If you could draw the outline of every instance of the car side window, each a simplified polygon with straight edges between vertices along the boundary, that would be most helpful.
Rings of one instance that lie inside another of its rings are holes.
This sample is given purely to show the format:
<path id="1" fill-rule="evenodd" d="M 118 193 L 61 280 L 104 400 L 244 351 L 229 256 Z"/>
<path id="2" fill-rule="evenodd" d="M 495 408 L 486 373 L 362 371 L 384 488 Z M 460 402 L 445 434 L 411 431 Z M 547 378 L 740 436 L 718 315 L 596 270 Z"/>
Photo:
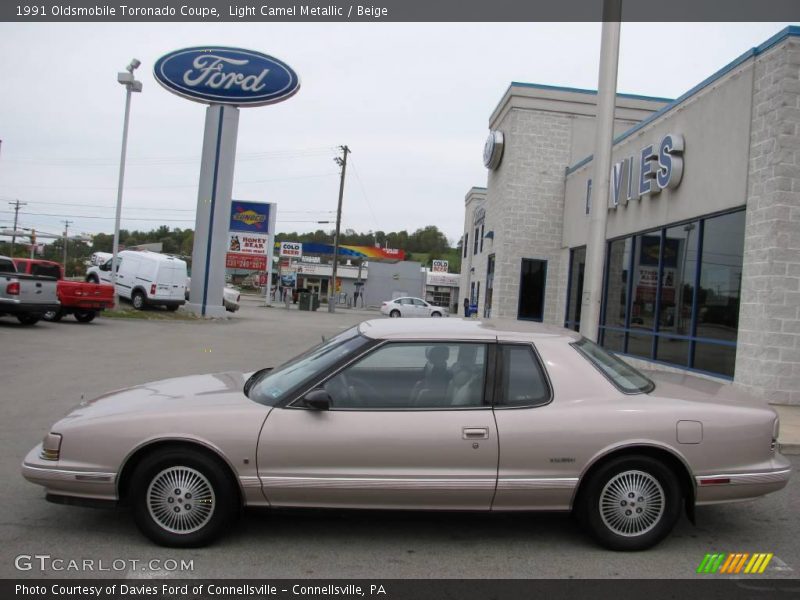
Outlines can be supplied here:
<path id="1" fill-rule="evenodd" d="M 472 408 L 484 406 L 484 384 L 486 357 L 486 345 L 477 343 L 414 342 L 385 344 L 354 364 L 349 366 L 325 383 L 323 387 L 331 395 L 331 409 L 356 409 L 369 410 L 392 409 L 445 409 Z"/>
<path id="2" fill-rule="evenodd" d="M 539 406 L 549 403 L 551 394 L 547 379 L 542 367 L 531 346 L 527 345 L 514 345 L 509 344 L 500 346 L 500 366 L 499 391 L 497 405 L 501 407 L 528 407 Z"/>
<path id="3" fill-rule="evenodd" d="M 423 301 L 416 299 L 412 300 L 412 301 L 415 306 L 424 307 L 428 306 Z"/>

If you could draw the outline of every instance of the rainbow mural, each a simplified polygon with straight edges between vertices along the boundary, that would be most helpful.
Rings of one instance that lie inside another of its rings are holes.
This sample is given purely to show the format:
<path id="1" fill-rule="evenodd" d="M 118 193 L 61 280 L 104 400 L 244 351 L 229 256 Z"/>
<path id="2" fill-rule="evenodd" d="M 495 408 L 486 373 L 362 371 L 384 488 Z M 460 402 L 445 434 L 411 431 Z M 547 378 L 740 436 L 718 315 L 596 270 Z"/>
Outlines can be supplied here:
<path id="1" fill-rule="evenodd" d="M 368 246 L 340 245 L 338 252 L 339 256 L 347 258 L 353 258 L 384 261 L 401 261 L 405 259 L 405 251 L 398 249 L 391 249 Z M 334 250 L 333 245 L 311 242 L 309 243 L 302 243 L 304 254 L 317 254 L 332 255 Z M 280 248 L 280 242 L 275 242 L 276 255 Z"/>

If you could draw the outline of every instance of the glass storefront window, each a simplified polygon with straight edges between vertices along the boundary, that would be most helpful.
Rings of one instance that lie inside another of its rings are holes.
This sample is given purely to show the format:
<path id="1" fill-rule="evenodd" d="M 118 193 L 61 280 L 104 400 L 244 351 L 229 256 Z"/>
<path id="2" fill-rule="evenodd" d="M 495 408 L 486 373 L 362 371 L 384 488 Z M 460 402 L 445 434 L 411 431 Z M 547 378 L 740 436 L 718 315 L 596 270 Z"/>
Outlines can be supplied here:
<path id="1" fill-rule="evenodd" d="M 578 331 L 579 329 L 583 288 L 586 254 L 586 247 L 571 249 L 570 254 L 569 281 L 566 317 L 565 327 Z"/>
<path id="2" fill-rule="evenodd" d="M 716 339 L 736 342 L 737 335 L 744 239 L 745 212 L 740 212 L 720 216 L 706 220 L 704 224 L 702 247 L 702 258 L 700 268 L 700 283 L 698 293 L 697 326 L 696 334 L 698 338 Z"/>
<path id="3" fill-rule="evenodd" d="M 628 238 L 620 240 L 615 240 L 609 244 L 606 275 L 607 279 L 606 286 L 602 324 L 614 327 L 626 327 L 627 288 L 632 248 L 632 238 Z"/>
<path id="4" fill-rule="evenodd" d="M 611 241 L 608 245 L 606 280 L 600 326 L 602 345 L 610 350 L 730 377 L 734 373 L 744 242 L 745 210 L 740 210 Z M 570 287 L 567 310 L 567 327 L 573 314 L 572 291 Z M 576 251 L 570 256 L 572 269 Z M 570 285 L 575 281 L 571 274 Z"/>
<path id="5" fill-rule="evenodd" d="M 666 229 L 664 246 L 660 300 L 659 331 L 691 336 L 691 324 L 697 264 L 697 246 L 700 233 L 699 221 Z"/>

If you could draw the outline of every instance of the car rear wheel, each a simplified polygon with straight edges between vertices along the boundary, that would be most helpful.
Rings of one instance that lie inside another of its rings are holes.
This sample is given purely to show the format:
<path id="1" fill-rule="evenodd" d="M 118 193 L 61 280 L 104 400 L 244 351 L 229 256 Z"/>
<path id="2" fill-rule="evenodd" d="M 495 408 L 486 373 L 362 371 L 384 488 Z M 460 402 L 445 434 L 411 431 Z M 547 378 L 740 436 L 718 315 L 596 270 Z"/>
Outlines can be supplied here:
<path id="1" fill-rule="evenodd" d="M 401 314 L 399 310 L 395 309 L 390 312 L 390 317 L 393 318 L 397 318 L 401 317 Z"/>
<path id="2" fill-rule="evenodd" d="M 160 545 L 172 547 L 196 547 L 209 544 L 223 532 L 238 512 L 238 491 L 226 467 L 216 460 L 199 451 L 188 449 L 177 449 L 148 455 L 137 467 L 131 481 L 132 505 L 135 522 L 142 532 L 150 539 Z"/>
<path id="3" fill-rule="evenodd" d="M 44 313 L 42 317 L 44 321 L 57 322 L 63 318 L 64 314 L 61 310 L 56 310 L 52 311 L 48 311 Z"/>
<path id="4" fill-rule="evenodd" d="M 81 323 L 89 323 L 94 320 L 97 314 L 96 311 L 87 310 L 89 311 L 76 311 L 74 314 L 76 320 Z"/>
<path id="5" fill-rule="evenodd" d="M 578 515 L 589 532 L 601 545 L 612 550 L 625 551 L 644 550 L 657 544 L 669 534 L 680 515 L 682 500 L 680 485 L 674 472 L 658 460 L 647 456 L 625 456 L 609 461 L 591 474 L 586 482 L 577 507 Z"/>
<path id="6" fill-rule="evenodd" d="M 145 305 L 145 296 L 141 291 L 137 291 L 132 294 L 131 300 L 133 307 L 137 310 L 143 310 Z"/>
<path id="7" fill-rule="evenodd" d="M 42 315 L 38 314 L 30 314 L 26 313 L 24 314 L 20 314 L 16 315 L 17 320 L 23 325 L 34 325 L 40 320 Z"/>
<path id="8" fill-rule="evenodd" d="M 99 280 L 97 276 L 93 274 L 91 274 L 87 276 L 86 281 L 90 283 L 98 284 Z"/>

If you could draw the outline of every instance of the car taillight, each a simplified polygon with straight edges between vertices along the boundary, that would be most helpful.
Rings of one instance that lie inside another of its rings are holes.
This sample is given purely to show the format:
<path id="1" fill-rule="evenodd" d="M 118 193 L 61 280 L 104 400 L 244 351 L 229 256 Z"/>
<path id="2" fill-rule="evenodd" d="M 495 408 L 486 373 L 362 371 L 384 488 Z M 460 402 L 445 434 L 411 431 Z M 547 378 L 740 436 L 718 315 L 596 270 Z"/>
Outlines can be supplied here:
<path id="1" fill-rule="evenodd" d="M 155 284 L 151 284 L 150 294 L 153 295 L 157 294 L 156 293 L 156 284 L 154 283 Z"/>
<path id="2" fill-rule="evenodd" d="M 7 285 L 6 292 L 9 295 L 19 295 L 20 293 L 20 286 L 19 282 L 12 282 Z"/>
<path id="3" fill-rule="evenodd" d="M 60 457 L 60 448 L 62 440 L 62 435 L 54 433 L 50 433 L 43 438 L 42 449 L 40 456 L 43 460 L 58 461 Z"/>

